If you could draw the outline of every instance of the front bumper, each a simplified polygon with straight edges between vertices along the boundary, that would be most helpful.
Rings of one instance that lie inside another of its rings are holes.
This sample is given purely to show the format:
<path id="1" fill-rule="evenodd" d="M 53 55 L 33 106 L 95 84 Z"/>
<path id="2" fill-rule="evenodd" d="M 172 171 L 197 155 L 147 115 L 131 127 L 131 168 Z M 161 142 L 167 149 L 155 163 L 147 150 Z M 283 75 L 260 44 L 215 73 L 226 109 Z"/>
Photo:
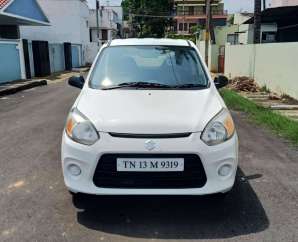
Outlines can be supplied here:
<path id="1" fill-rule="evenodd" d="M 189 137 L 183 138 L 155 139 L 158 145 L 154 151 L 148 151 L 144 146 L 146 139 L 120 138 L 110 136 L 108 133 L 100 133 L 100 139 L 92 146 L 81 145 L 71 140 L 64 132 L 62 142 L 62 165 L 65 184 L 70 191 L 90 194 L 105 195 L 202 195 L 225 192 L 229 191 L 233 186 L 235 179 L 238 162 L 238 138 L 236 132 L 232 138 L 224 143 L 214 146 L 207 146 L 200 138 L 201 133 L 192 133 Z M 103 154 L 114 154 L 114 153 L 147 154 L 197 154 L 200 158 L 206 174 L 207 180 L 206 184 L 200 188 L 163 189 L 102 188 L 95 186 L 93 182 L 93 176 L 99 160 Z M 72 176 L 67 168 L 72 164 L 78 165 L 81 169 L 81 174 L 77 176 Z M 232 168 L 228 175 L 224 176 L 219 175 L 219 168 L 226 164 Z"/>

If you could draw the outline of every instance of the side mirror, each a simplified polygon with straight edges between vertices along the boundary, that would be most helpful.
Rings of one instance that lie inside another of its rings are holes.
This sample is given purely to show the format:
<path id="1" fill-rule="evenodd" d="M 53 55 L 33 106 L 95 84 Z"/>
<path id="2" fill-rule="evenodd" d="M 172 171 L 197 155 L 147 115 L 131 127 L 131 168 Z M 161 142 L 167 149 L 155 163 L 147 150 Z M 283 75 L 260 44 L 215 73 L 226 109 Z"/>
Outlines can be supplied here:
<path id="1" fill-rule="evenodd" d="M 228 78 L 222 75 L 221 75 L 217 77 L 215 77 L 214 82 L 215 85 L 217 89 L 221 88 L 227 85 L 228 85 L 229 80 L 228 79 Z"/>
<path id="2" fill-rule="evenodd" d="M 69 78 L 68 83 L 71 87 L 72 86 L 82 89 L 84 85 L 85 81 L 84 77 L 82 76 L 73 76 Z"/>

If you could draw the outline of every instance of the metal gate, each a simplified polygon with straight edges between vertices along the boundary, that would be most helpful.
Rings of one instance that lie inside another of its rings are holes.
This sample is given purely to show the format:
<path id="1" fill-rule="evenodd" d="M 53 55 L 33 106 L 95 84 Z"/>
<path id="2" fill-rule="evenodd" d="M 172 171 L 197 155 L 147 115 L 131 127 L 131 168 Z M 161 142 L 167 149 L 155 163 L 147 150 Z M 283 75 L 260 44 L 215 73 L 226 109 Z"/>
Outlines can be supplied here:
<path id="1" fill-rule="evenodd" d="M 34 64 L 35 76 L 37 77 L 41 77 L 46 76 L 51 74 L 50 66 L 49 51 L 48 42 L 46 41 L 32 41 L 33 56 Z"/>
<path id="2" fill-rule="evenodd" d="M 80 67 L 81 65 L 81 46 L 79 45 L 72 45 L 72 67 L 75 68 Z"/>
<path id="3" fill-rule="evenodd" d="M 2 83 L 21 79 L 21 71 L 20 62 L 19 47 L 18 42 L 0 41 L 0 83 Z"/>
<path id="4" fill-rule="evenodd" d="M 219 48 L 218 63 L 218 69 L 219 73 L 224 73 L 224 69 L 225 57 L 225 46 L 220 46 Z"/>
<path id="5" fill-rule="evenodd" d="M 65 70 L 65 63 L 64 52 L 64 48 L 63 44 L 49 44 L 49 52 L 50 60 L 51 72 L 57 72 Z"/>

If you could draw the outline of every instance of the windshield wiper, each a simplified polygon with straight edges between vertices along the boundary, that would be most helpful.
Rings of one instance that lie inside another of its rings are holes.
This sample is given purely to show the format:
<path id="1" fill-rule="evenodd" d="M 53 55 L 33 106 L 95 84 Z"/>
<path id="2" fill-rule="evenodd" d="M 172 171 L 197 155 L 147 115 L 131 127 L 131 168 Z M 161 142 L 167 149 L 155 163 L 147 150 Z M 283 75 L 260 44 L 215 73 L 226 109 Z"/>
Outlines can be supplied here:
<path id="1" fill-rule="evenodd" d="M 198 84 L 188 83 L 190 84 L 185 84 L 173 86 L 173 88 L 181 89 L 188 88 L 201 88 L 199 89 L 203 88 L 206 88 L 207 86 L 208 85 Z"/>
<path id="2" fill-rule="evenodd" d="M 106 87 L 100 88 L 103 90 L 107 90 L 123 88 L 131 87 L 142 88 L 172 88 L 172 86 L 164 84 L 157 83 L 145 82 L 129 82 L 125 83 L 120 83 L 122 84 Z"/>

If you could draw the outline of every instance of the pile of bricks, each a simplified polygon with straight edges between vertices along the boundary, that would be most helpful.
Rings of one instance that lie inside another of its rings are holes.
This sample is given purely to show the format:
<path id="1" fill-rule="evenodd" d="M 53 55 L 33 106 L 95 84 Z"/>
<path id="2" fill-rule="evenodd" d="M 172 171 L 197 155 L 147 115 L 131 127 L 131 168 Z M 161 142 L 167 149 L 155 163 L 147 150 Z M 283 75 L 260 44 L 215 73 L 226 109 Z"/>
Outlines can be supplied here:
<path id="1" fill-rule="evenodd" d="M 238 91 L 251 92 L 256 92 L 260 91 L 260 87 L 256 84 L 255 80 L 247 77 L 241 76 L 243 77 L 235 77 L 234 79 L 230 80 L 229 87 L 230 89 Z"/>

